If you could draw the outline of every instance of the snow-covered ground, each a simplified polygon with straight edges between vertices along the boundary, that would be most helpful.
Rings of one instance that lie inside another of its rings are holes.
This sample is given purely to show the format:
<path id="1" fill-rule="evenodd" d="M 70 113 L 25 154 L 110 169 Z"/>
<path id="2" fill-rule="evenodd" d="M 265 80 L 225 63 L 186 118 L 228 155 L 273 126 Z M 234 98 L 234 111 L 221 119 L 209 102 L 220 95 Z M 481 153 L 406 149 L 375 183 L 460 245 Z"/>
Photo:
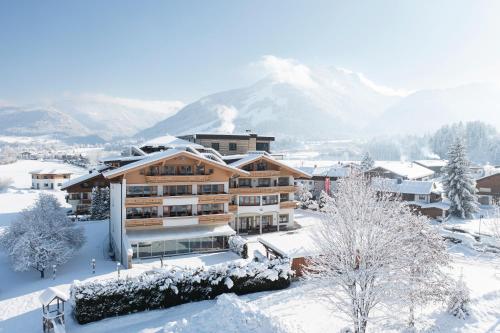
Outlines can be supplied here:
<path id="1" fill-rule="evenodd" d="M 68 164 L 50 161 L 28 160 L 21 160 L 11 164 L 0 165 L 0 178 L 10 178 L 13 182 L 8 190 L 0 193 L 0 226 L 4 225 L 8 225 L 18 212 L 32 204 L 43 190 L 37 190 L 31 189 L 31 176 L 28 172 L 39 169 L 63 169 L 73 173 L 70 178 L 77 177 L 87 172 L 85 169 Z M 61 203 L 66 206 L 65 199 L 65 192 L 57 190 L 46 190 L 46 192 L 51 193 L 58 197 Z"/>
<path id="2" fill-rule="evenodd" d="M 111 318 L 80 326 L 71 315 L 71 306 L 66 307 L 66 332 L 84 333 L 91 332 L 101 333 L 116 332 L 124 333 L 181 332 L 336 332 L 350 324 L 346 318 L 315 294 L 314 286 L 304 281 L 293 282 L 290 288 L 278 291 L 257 293 L 244 296 L 224 295 L 218 299 L 181 305 L 176 307 Z M 107 240 L 108 223 L 104 221 L 81 222 L 87 236 L 87 242 L 74 258 L 58 269 L 54 281 L 50 271 L 46 272 L 46 278 L 41 280 L 37 271 L 17 273 L 11 270 L 6 255 L 0 252 L 0 332 L 17 332 L 30 333 L 41 332 L 41 313 L 38 296 L 46 287 L 55 286 L 67 292 L 73 280 L 84 280 L 90 278 L 117 278 L 116 264 L 107 257 Z M 445 305 L 439 304 L 420 310 L 417 315 L 417 325 L 421 332 L 500 332 L 500 258 L 492 253 L 482 253 L 459 244 L 449 248 L 453 261 L 449 271 L 456 278 L 463 272 L 465 281 L 471 290 L 472 302 L 472 316 L 466 320 L 460 320 L 446 314 Z M 13 187 L 0 195 L 0 229 L 5 228 L 20 210 L 31 204 L 36 198 L 38 191 L 30 190 L 29 170 L 39 168 L 38 161 L 22 161 L 12 165 L 0 166 L 2 177 L 8 176 L 14 179 Z M 400 332 L 404 326 L 406 314 L 403 308 L 389 308 L 377 311 L 368 328 L 369 332 Z M 214 265 L 223 262 L 241 259 L 231 252 L 217 254 L 191 255 L 166 259 L 163 264 L 181 266 Z M 296 210 L 297 224 L 305 230 L 314 227 L 321 217 L 321 213 Z M 135 265 L 134 269 L 121 272 L 121 276 L 133 275 L 161 265 L 158 259 Z M 477 223 L 475 219 L 466 221 L 450 219 L 447 223 L 475 230 Z M 257 236 L 250 238 L 253 249 L 263 250 L 256 241 Z M 92 257 L 96 259 L 96 275 L 92 275 L 91 264 Z M 286 231 L 272 236 L 286 237 Z M 62 200 L 64 192 L 54 191 Z"/>

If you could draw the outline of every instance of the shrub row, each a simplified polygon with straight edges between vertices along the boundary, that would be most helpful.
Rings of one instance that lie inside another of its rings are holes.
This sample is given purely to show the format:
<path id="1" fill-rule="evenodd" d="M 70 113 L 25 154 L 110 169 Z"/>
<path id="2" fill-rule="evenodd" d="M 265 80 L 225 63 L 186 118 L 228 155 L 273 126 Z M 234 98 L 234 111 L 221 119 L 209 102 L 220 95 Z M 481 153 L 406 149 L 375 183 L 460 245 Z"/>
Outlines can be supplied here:
<path id="1" fill-rule="evenodd" d="M 207 268 L 189 269 L 169 268 L 145 272 L 136 277 L 130 278 L 99 280 L 83 282 L 75 281 L 71 287 L 71 298 L 75 318 L 81 324 L 92 322 L 109 317 L 154 309 L 165 308 L 185 303 L 210 299 L 227 292 L 235 293 L 239 295 L 256 292 L 281 289 L 288 287 L 293 273 L 290 268 L 290 262 L 286 259 L 276 259 L 270 261 L 243 263 L 234 263 L 214 266 Z"/>

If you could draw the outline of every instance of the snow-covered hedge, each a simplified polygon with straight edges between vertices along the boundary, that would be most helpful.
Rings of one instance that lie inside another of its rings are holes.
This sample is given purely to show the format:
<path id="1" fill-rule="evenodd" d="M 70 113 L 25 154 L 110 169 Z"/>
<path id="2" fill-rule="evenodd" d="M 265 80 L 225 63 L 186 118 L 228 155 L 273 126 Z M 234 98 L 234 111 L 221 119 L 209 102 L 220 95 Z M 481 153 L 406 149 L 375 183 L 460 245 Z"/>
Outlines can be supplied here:
<path id="1" fill-rule="evenodd" d="M 230 250 L 234 252 L 240 256 L 245 259 L 248 258 L 248 251 L 247 240 L 240 236 L 237 235 L 229 237 L 228 242 Z"/>
<path id="2" fill-rule="evenodd" d="M 100 280 L 84 282 L 75 281 L 71 287 L 71 298 L 76 320 L 81 324 L 96 321 L 108 317 L 161 308 L 166 308 L 185 303 L 210 299 L 227 292 L 231 292 L 239 295 L 261 291 L 282 289 L 289 286 L 292 273 L 289 260 L 285 259 L 277 259 L 263 262 L 234 263 L 194 269 L 188 268 L 170 268 L 146 272 L 136 277 L 130 278 Z"/>

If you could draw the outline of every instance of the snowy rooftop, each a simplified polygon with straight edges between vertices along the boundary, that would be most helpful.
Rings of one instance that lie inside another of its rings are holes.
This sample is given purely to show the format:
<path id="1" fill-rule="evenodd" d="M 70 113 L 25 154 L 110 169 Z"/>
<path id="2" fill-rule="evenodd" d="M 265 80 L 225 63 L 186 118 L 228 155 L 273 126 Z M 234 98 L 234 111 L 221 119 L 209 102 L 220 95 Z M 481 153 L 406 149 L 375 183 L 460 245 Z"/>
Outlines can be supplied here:
<path id="1" fill-rule="evenodd" d="M 319 251 L 314 240 L 314 228 L 304 228 L 284 233 L 275 233 L 265 234 L 259 237 L 258 241 L 264 245 L 269 247 L 283 256 L 290 258 L 296 258 L 317 255 Z"/>
<path id="2" fill-rule="evenodd" d="M 62 187 L 61 185 L 61 190 L 63 190 L 69 187 L 79 183 L 82 182 L 89 180 L 98 176 L 101 175 L 101 172 L 94 170 L 90 173 L 88 173 L 76 178 L 75 178 L 63 183 Z"/>
<path id="3" fill-rule="evenodd" d="M 269 154 L 265 152 L 250 152 L 243 157 L 239 160 L 229 164 L 231 166 L 238 168 L 240 168 L 248 164 L 258 160 L 262 158 L 267 160 L 278 165 L 280 165 L 286 168 L 291 169 L 309 179 L 311 176 L 309 173 L 297 168 L 291 166 L 286 164 L 281 160 L 276 160 Z"/>
<path id="4" fill-rule="evenodd" d="M 196 238 L 216 236 L 230 236 L 235 234 L 235 231 L 228 225 L 197 225 L 199 226 L 180 227 L 151 230 L 131 230 L 126 232 L 130 243 L 145 241 L 177 240 L 182 239 Z"/>
<path id="5" fill-rule="evenodd" d="M 433 181 L 424 181 L 402 180 L 382 178 L 373 178 L 372 183 L 373 187 L 378 190 L 397 193 L 416 194 L 423 194 L 421 195 L 429 194 L 437 189 Z"/>
<path id="6" fill-rule="evenodd" d="M 73 172 L 67 169 L 59 168 L 42 168 L 44 169 L 39 169 L 31 171 L 30 170 L 30 174 L 45 174 L 49 175 L 66 174 L 72 174 Z"/>
<path id="7" fill-rule="evenodd" d="M 431 176 L 434 174 L 434 171 L 422 166 L 412 162 L 392 161 L 376 161 L 374 167 L 375 168 L 381 168 L 386 170 L 390 172 L 405 178 L 412 179 L 416 179 Z"/>
<path id="8" fill-rule="evenodd" d="M 446 160 L 436 159 L 433 159 L 429 160 L 415 160 L 414 162 L 419 164 L 425 167 L 431 168 L 432 167 L 443 167 L 445 166 L 447 162 Z"/>
<path id="9" fill-rule="evenodd" d="M 336 166 L 328 167 L 301 167 L 297 168 L 313 176 L 314 177 L 346 177 L 350 175 L 350 168 L 348 167 L 339 166 L 335 165 Z"/>
<path id="10" fill-rule="evenodd" d="M 39 297 L 39 301 L 40 301 L 42 305 L 46 306 L 48 305 L 57 297 L 63 300 L 64 301 L 68 301 L 69 297 L 67 294 L 60 290 L 54 287 L 49 287 L 42 292 Z"/>
<path id="11" fill-rule="evenodd" d="M 158 137 L 145 142 L 139 145 L 141 147 L 147 147 L 145 146 L 154 147 L 161 147 L 178 148 L 190 146 L 194 148 L 199 149 L 204 148 L 203 146 L 186 140 L 181 139 L 171 135 L 167 135 Z"/>

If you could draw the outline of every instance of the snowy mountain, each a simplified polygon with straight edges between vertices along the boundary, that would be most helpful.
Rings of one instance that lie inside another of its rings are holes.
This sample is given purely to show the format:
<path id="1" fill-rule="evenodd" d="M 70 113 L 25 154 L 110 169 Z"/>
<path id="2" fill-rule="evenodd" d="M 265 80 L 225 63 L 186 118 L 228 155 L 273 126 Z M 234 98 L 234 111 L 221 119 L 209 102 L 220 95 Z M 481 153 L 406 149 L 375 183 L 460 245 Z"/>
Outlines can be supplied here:
<path id="1" fill-rule="evenodd" d="M 226 133 L 241 132 L 250 129 L 260 134 L 270 134 L 281 138 L 292 137 L 305 137 L 312 139 L 339 137 L 350 137 L 365 127 L 391 105 L 399 101 L 401 97 L 374 84 L 359 74 L 345 70 L 332 68 L 321 72 L 305 71 L 298 75 L 285 76 L 271 75 L 248 87 L 226 91 L 207 96 L 183 108 L 176 114 L 137 134 L 138 137 L 151 138 L 169 133 L 175 135 L 197 132 L 222 132 Z"/>
<path id="2" fill-rule="evenodd" d="M 38 136 L 45 135 L 68 136 L 85 136 L 91 134 L 90 130 L 72 117 L 56 109 L 50 107 L 46 108 L 36 107 L 13 107 L 5 106 L 0 108 L 0 134 L 4 135 L 19 136 Z"/>
<path id="3" fill-rule="evenodd" d="M 372 128 L 375 133 L 387 131 L 397 134 L 410 134 L 432 133 L 440 127 L 452 123 L 479 120 L 500 128 L 500 87 L 494 84 L 480 83 L 474 83 L 446 89 L 422 90 L 411 94 L 387 109 L 382 116 L 375 121 Z"/>

